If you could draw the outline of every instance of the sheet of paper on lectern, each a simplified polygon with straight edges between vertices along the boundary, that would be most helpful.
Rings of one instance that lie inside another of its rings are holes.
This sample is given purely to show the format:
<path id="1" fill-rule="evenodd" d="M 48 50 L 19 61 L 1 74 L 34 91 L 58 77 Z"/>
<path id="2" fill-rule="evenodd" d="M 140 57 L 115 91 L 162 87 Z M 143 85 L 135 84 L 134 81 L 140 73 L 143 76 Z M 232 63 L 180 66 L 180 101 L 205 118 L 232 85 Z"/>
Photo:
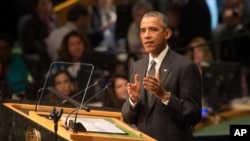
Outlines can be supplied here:
<path id="1" fill-rule="evenodd" d="M 87 132 L 94 132 L 101 133 L 118 134 L 127 134 L 127 133 L 120 129 L 113 123 L 107 120 L 99 118 L 77 118 L 77 121 L 75 121 L 80 123 L 86 128 Z M 65 119 L 63 116 L 62 119 L 63 120 L 65 121 Z M 73 118 L 72 118 L 68 120 L 73 120 Z"/>

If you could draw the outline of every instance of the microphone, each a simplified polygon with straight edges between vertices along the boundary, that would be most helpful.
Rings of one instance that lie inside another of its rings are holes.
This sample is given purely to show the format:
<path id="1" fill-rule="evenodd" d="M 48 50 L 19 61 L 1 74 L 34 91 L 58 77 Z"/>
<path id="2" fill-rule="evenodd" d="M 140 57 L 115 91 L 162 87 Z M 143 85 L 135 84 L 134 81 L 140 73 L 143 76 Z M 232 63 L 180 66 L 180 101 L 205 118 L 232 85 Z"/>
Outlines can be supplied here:
<path id="1" fill-rule="evenodd" d="M 58 122 L 60 119 L 63 113 L 63 109 L 62 107 L 60 113 L 57 112 L 55 107 L 54 107 L 51 112 L 50 116 L 54 121 L 54 131 L 55 133 L 54 140 L 57 141 L 58 136 L 57 138 L 58 125 Z"/>
<path id="2" fill-rule="evenodd" d="M 107 85 L 101 90 L 94 95 L 86 101 L 85 100 L 84 105 L 91 101 L 91 100 L 101 93 L 109 88 L 112 84 L 113 83 L 107 83 L 109 84 L 105 84 Z"/>
<path id="3" fill-rule="evenodd" d="M 92 100 L 92 99 L 106 90 L 110 87 L 111 83 L 108 83 L 105 87 L 98 92 L 86 101 L 85 101 L 83 105 L 87 104 L 88 102 Z M 71 126 L 72 124 L 73 123 L 69 121 L 69 126 L 67 125 L 68 121 L 68 119 L 72 113 L 73 114 L 76 110 L 77 112 L 76 111 L 76 116 L 77 118 L 77 114 L 79 110 L 78 108 L 75 109 L 69 113 L 65 120 L 65 128 L 68 129 L 73 126 Z M 86 132 L 86 128 L 82 125 L 75 125 L 77 123 L 73 124 L 75 127 L 74 130 L 77 130 L 75 129 L 80 130 Z M 75 120 L 76 122 L 76 119 Z"/>
<path id="4" fill-rule="evenodd" d="M 71 96 L 70 98 L 73 98 L 81 94 L 87 90 L 93 87 L 98 84 L 102 81 L 102 79 L 98 79 L 98 80 L 93 83 L 93 84 L 86 88 Z M 57 106 L 59 106 L 65 103 L 66 101 L 67 103 L 67 100 L 63 100 L 63 101 L 56 105 Z"/>
<path id="5" fill-rule="evenodd" d="M 99 79 L 96 81 L 88 87 L 82 90 L 70 97 L 71 98 L 73 98 L 79 95 L 89 89 L 100 83 L 102 80 L 103 79 Z M 37 101 L 35 107 L 35 113 L 38 109 L 38 106 L 41 100 L 42 94 L 40 94 L 40 97 L 38 94 L 42 92 L 43 94 L 43 91 L 47 88 L 41 88 L 37 91 L 37 98 L 35 99 L 39 99 L 35 101 Z M 68 101 L 66 99 L 64 100 L 60 103 L 55 106 L 59 106 L 65 103 L 66 102 Z"/>
<path id="6" fill-rule="evenodd" d="M 56 90 L 52 87 L 47 87 L 47 90 L 51 92 L 57 96 L 63 99 L 68 101 L 70 103 L 76 106 L 77 107 L 81 108 L 87 111 L 88 113 L 90 110 L 91 109 L 87 106 L 81 105 L 80 103 L 73 99 L 67 96 Z"/>
<path id="7" fill-rule="evenodd" d="M 39 104 L 41 100 L 42 95 L 41 93 L 40 96 L 38 95 L 42 90 L 42 94 L 43 93 L 43 92 L 45 88 L 41 88 L 37 91 L 37 95 L 35 109 L 35 113 L 37 111 L 38 107 Z M 39 96 L 39 100 L 38 98 Z M 38 100 L 37 101 L 37 99 L 38 99 Z"/>

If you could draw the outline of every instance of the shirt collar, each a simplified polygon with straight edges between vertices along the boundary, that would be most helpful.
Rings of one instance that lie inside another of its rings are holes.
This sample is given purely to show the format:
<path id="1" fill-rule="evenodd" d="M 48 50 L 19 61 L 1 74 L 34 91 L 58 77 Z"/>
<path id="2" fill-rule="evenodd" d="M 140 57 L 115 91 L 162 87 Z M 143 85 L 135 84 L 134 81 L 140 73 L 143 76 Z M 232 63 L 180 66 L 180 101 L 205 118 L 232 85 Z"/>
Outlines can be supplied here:
<path id="1" fill-rule="evenodd" d="M 150 63 L 152 59 L 154 59 L 154 60 L 156 63 L 157 71 L 159 68 L 159 67 L 161 64 L 163 60 L 163 59 L 167 53 L 169 49 L 169 47 L 167 44 L 165 48 L 157 57 L 154 58 L 150 55 L 152 54 L 149 54 L 149 62 L 148 66 L 150 66 Z"/>

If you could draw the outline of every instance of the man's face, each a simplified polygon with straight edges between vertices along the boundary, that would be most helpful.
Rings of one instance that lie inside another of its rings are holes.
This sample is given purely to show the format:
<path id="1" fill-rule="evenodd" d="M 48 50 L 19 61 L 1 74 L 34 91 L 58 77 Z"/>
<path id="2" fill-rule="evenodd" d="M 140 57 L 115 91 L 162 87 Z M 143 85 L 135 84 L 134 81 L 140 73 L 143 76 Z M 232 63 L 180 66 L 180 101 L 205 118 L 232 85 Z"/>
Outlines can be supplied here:
<path id="1" fill-rule="evenodd" d="M 225 24 L 227 28 L 235 28 L 239 23 L 240 25 L 240 16 L 234 16 L 233 14 L 233 10 L 228 8 L 228 9 L 225 10 L 223 14 L 223 19 Z"/>
<path id="2" fill-rule="evenodd" d="M 165 48 L 166 44 L 166 40 L 170 38 L 169 34 L 172 34 L 167 31 L 171 30 L 169 29 L 164 30 L 162 21 L 157 17 L 144 17 L 141 22 L 140 27 L 140 35 L 142 43 L 146 52 L 149 53 L 155 57 Z"/>

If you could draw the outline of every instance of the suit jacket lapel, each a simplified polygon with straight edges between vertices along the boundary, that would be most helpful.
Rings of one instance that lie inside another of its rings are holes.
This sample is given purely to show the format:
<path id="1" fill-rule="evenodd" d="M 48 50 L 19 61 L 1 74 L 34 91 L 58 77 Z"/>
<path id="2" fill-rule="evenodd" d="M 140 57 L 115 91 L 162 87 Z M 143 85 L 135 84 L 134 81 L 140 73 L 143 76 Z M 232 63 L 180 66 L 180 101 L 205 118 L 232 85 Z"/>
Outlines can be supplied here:
<path id="1" fill-rule="evenodd" d="M 168 52 L 164 58 L 161 65 L 159 70 L 161 82 L 162 85 L 166 85 L 164 84 L 168 81 L 166 81 L 170 72 L 172 71 L 171 68 L 171 63 L 173 62 L 174 58 L 173 53 L 171 49 L 169 49 Z"/>

